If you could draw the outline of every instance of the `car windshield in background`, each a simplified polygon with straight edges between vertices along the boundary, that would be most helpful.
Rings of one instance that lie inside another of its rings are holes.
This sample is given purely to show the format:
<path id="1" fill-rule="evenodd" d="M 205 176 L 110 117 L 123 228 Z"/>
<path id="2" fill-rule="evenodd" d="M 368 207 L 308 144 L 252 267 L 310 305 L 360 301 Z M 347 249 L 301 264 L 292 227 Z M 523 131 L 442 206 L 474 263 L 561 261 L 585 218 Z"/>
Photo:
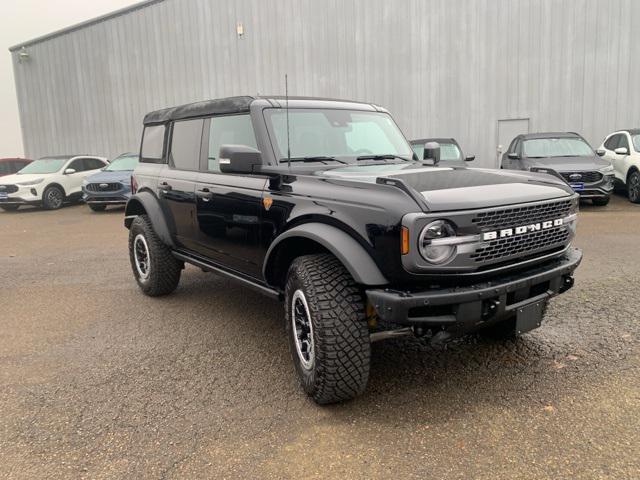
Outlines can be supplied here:
<path id="1" fill-rule="evenodd" d="M 442 143 L 438 142 L 440 146 L 440 161 L 462 161 L 462 155 L 460 150 L 456 144 L 448 143 Z M 415 144 L 411 146 L 419 159 L 423 159 L 424 144 Z"/>
<path id="2" fill-rule="evenodd" d="M 107 171 L 125 171 L 134 170 L 139 163 L 137 154 L 130 156 L 121 156 L 114 159 L 104 170 Z"/>
<path id="3" fill-rule="evenodd" d="M 408 143 L 390 116 L 386 113 L 329 109 L 289 109 L 289 139 L 291 158 L 300 159 L 318 157 L 324 157 L 323 162 L 328 162 L 327 157 L 335 157 L 354 161 L 358 156 L 396 156 L 411 160 L 412 151 Z M 276 153 L 283 163 L 287 158 L 287 117 L 285 109 L 266 109 L 265 116 L 269 132 L 275 140 Z"/>
<path id="4" fill-rule="evenodd" d="M 523 153 L 525 157 L 534 158 L 572 156 L 589 156 L 594 154 L 590 146 L 583 140 L 579 138 L 541 138 L 526 140 L 523 143 Z"/>
<path id="5" fill-rule="evenodd" d="M 640 152 L 640 134 L 637 134 L 632 136 L 632 140 L 634 148 L 637 152 Z"/>
<path id="6" fill-rule="evenodd" d="M 68 161 L 68 158 L 43 158 L 35 161 L 27 165 L 18 172 L 18 174 L 45 174 L 54 173 L 61 169 L 64 164 Z"/>

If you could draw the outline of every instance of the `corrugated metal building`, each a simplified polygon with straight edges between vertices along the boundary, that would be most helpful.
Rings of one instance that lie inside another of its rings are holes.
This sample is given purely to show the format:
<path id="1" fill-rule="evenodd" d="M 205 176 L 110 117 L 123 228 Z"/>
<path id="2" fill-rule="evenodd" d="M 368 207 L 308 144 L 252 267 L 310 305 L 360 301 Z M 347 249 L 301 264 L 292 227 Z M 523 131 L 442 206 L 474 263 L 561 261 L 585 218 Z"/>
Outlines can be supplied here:
<path id="1" fill-rule="evenodd" d="M 563 130 L 578 131 L 596 145 L 609 130 L 640 125 L 640 90 L 635 82 L 640 78 L 640 31 L 634 23 L 640 16 L 640 1 L 626 0 L 151 0 L 11 48 L 26 155 L 31 157 L 72 152 L 92 152 L 111 156 L 138 148 L 142 116 L 149 110 L 204 99 L 252 93 L 284 93 L 284 73 L 289 73 L 289 94 L 347 98 L 373 102 L 389 108 L 408 137 L 456 136 L 467 152 L 477 154 L 477 165 L 495 166 L 497 145 L 524 131 Z"/>

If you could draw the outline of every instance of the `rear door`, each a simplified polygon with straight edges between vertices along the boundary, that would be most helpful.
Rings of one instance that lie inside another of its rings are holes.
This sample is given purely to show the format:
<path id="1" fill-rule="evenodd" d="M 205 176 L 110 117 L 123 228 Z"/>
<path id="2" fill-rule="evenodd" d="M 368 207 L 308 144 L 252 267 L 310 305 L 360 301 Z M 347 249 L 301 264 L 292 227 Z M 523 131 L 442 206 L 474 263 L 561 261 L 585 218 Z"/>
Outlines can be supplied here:
<path id="1" fill-rule="evenodd" d="M 222 144 L 246 145 L 257 149 L 255 136 L 249 114 L 215 116 L 206 122 L 203 145 L 207 151 L 203 158 L 202 171 L 196 186 L 196 191 L 198 243 L 197 251 L 225 267 L 255 278 L 261 278 L 264 250 L 260 244 L 260 218 L 262 206 L 262 196 L 267 180 L 265 176 L 238 174 L 224 174 L 220 172 L 217 155 Z"/>
<path id="2" fill-rule="evenodd" d="M 195 207 L 195 184 L 197 179 L 201 157 L 201 145 L 204 119 L 191 119 L 172 122 L 170 134 L 170 141 L 168 151 L 168 164 L 160 171 L 158 186 L 158 195 L 170 228 L 178 245 L 188 249 L 194 249 L 196 244 L 195 240 L 196 234 L 194 229 Z"/>

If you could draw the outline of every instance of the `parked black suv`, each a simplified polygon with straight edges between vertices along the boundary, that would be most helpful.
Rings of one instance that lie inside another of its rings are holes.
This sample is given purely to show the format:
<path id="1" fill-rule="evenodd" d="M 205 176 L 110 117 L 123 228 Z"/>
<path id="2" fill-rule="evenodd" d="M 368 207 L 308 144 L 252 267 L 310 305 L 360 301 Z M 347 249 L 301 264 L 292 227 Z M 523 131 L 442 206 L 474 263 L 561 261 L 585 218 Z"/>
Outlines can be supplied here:
<path id="1" fill-rule="evenodd" d="M 295 367 L 304 390 L 321 404 L 353 398 L 364 390 L 369 374 L 371 341 L 406 334 L 415 334 L 439 342 L 476 330 L 512 336 L 540 326 L 548 298 L 573 286 L 572 275 L 583 254 L 569 246 L 575 231 L 578 197 L 564 181 L 542 174 L 452 167 L 439 170 L 421 163 L 387 111 L 372 104 L 306 98 L 236 97 L 181 106 L 150 113 L 145 117 L 140 159 L 132 178 L 135 193 L 128 203 L 125 216 L 133 274 L 144 293 L 153 296 L 168 294 L 176 288 L 185 262 L 233 279 L 284 302 L 287 333 Z"/>
<path id="2" fill-rule="evenodd" d="M 554 175 L 565 180 L 584 199 L 591 199 L 594 205 L 599 206 L 607 205 L 614 187 L 614 170 L 609 161 L 600 158 L 600 153 L 596 153 L 586 140 L 576 133 L 570 132 L 562 133 L 537 133 L 520 135 L 513 139 L 507 151 L 503 155 L 501 168 L 532 171 Z"/>

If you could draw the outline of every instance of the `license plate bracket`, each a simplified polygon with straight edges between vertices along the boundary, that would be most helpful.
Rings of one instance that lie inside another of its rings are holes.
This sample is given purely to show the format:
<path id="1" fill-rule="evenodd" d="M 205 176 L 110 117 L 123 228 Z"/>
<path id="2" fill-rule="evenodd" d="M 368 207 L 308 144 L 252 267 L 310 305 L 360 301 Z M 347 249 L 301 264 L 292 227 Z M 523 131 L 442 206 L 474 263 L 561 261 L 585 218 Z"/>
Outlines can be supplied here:
<path id="1" fill-rule="evenodd" d="M 0 199 L 6 199 L 8 198 L 8 194 L 5 192 L 0 192 Z"/>
<path id="2" fill-rule="evenodd" d="M 516 315 L 516 333 L 521 334 L 530 331 L 536 328 L 540 327 L 543 318 L 544 308 L 547 300 L 540 300 L 517 308 Z"/>
<path id="3" fill-rule="evenodd" d="M 584 189 L 584 183 L 582 182 L 571 182 L 570 185 L 575 191 L 579 191 Z"/>

